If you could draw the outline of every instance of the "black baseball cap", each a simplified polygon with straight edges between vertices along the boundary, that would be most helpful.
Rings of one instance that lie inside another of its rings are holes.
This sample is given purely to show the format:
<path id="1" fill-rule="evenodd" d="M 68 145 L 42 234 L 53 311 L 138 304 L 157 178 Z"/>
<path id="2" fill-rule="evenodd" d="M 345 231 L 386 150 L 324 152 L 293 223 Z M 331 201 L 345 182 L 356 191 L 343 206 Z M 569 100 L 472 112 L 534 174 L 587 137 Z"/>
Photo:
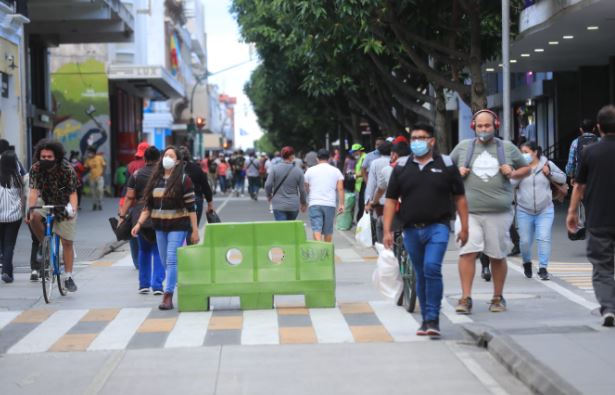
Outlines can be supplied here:
<path id="1" fill-rule="evenodd" d="M 329 150 L 322 148 L 318 150 L 317 154 L 317 158 L 320 160 L 322 160 L 329 159 L 330 155 L 330 154 Z"/>

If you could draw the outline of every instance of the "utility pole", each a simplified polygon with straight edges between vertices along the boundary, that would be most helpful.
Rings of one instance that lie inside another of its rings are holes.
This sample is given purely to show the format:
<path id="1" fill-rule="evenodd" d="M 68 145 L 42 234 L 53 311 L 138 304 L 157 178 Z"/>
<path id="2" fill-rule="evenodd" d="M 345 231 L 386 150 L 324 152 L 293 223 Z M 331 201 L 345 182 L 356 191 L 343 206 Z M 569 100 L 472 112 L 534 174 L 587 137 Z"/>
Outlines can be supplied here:
<path id="1" fill-rule="evenodd" d="M 503 119 L 500 132 L 501 136 L 499 136 L 505 140 L 511 140 L 510 126 L 511 116 L 510 87 L 510 15 L 510 7 L 509 0 L 502 0 L 502 59 L 503 89 L 502 93 Z"/>

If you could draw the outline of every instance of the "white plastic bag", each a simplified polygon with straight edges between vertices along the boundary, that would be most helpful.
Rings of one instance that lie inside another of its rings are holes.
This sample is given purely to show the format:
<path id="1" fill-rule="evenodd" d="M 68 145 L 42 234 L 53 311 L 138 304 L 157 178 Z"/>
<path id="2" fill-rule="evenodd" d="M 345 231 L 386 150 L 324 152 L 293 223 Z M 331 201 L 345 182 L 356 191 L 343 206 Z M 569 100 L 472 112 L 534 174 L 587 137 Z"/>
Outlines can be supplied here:
<path id="1" fill-rule="evenodd" d="M 377 260 L 377 264 L 372 276 L 372 282 L 385 297 L 398 301 L 403 289 L 403 284 L 399 268 L 398 261 L 392 250 L 384 248 L 383 244 L 377 242 L 375 245 L 379 255 Z"/>
<path id="2" fill-rule="evenodd" d="M 372 242 L 371 221 L 369 213 L 364 213 L 357 224 L 355 232 L 355 239 L 361 246 L 366 247 L 372 247 Z"/>

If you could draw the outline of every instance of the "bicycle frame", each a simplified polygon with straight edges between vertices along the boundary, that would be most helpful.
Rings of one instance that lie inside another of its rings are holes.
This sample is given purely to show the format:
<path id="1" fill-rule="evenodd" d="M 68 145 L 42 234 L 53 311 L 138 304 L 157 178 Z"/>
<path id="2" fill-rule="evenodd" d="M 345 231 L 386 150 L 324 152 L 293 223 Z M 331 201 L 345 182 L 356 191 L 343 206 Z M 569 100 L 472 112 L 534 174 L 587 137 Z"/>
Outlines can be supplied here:
<path id="1" fill-rule="evenodd" d="M 53 233 L 52 228 L 53 230 L 54 215 L 49 211 L 46 216 L 45 227 L 45 237 L 51 237 L 51 261 L 53 268 L 53 276 L 61 274 L 60 272 L 59 255 L 60 239 L 57 235 Z"/>

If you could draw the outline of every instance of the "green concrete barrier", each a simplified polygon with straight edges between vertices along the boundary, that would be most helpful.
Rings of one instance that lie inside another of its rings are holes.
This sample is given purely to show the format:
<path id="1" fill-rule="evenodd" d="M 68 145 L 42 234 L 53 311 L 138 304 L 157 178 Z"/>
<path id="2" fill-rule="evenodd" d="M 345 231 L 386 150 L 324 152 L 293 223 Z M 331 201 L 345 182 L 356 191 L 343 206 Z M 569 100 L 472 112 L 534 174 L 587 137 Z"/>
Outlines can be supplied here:
<path id="1" fill-rule="evenodd" d="M 178 248 L 178 307 L 180 311 L 198 311 L 209 310 L 209 298 L 239 296 L 242 309 L 272 309 L 274 295 L 304 295 L 306 307 L 335 307 L 335 272 L 333 244 L 307 240 L 303 221 L 277 221 L 273 222 L 231 223 L 207 224 L 204 238 L 201 244 Z"/>

